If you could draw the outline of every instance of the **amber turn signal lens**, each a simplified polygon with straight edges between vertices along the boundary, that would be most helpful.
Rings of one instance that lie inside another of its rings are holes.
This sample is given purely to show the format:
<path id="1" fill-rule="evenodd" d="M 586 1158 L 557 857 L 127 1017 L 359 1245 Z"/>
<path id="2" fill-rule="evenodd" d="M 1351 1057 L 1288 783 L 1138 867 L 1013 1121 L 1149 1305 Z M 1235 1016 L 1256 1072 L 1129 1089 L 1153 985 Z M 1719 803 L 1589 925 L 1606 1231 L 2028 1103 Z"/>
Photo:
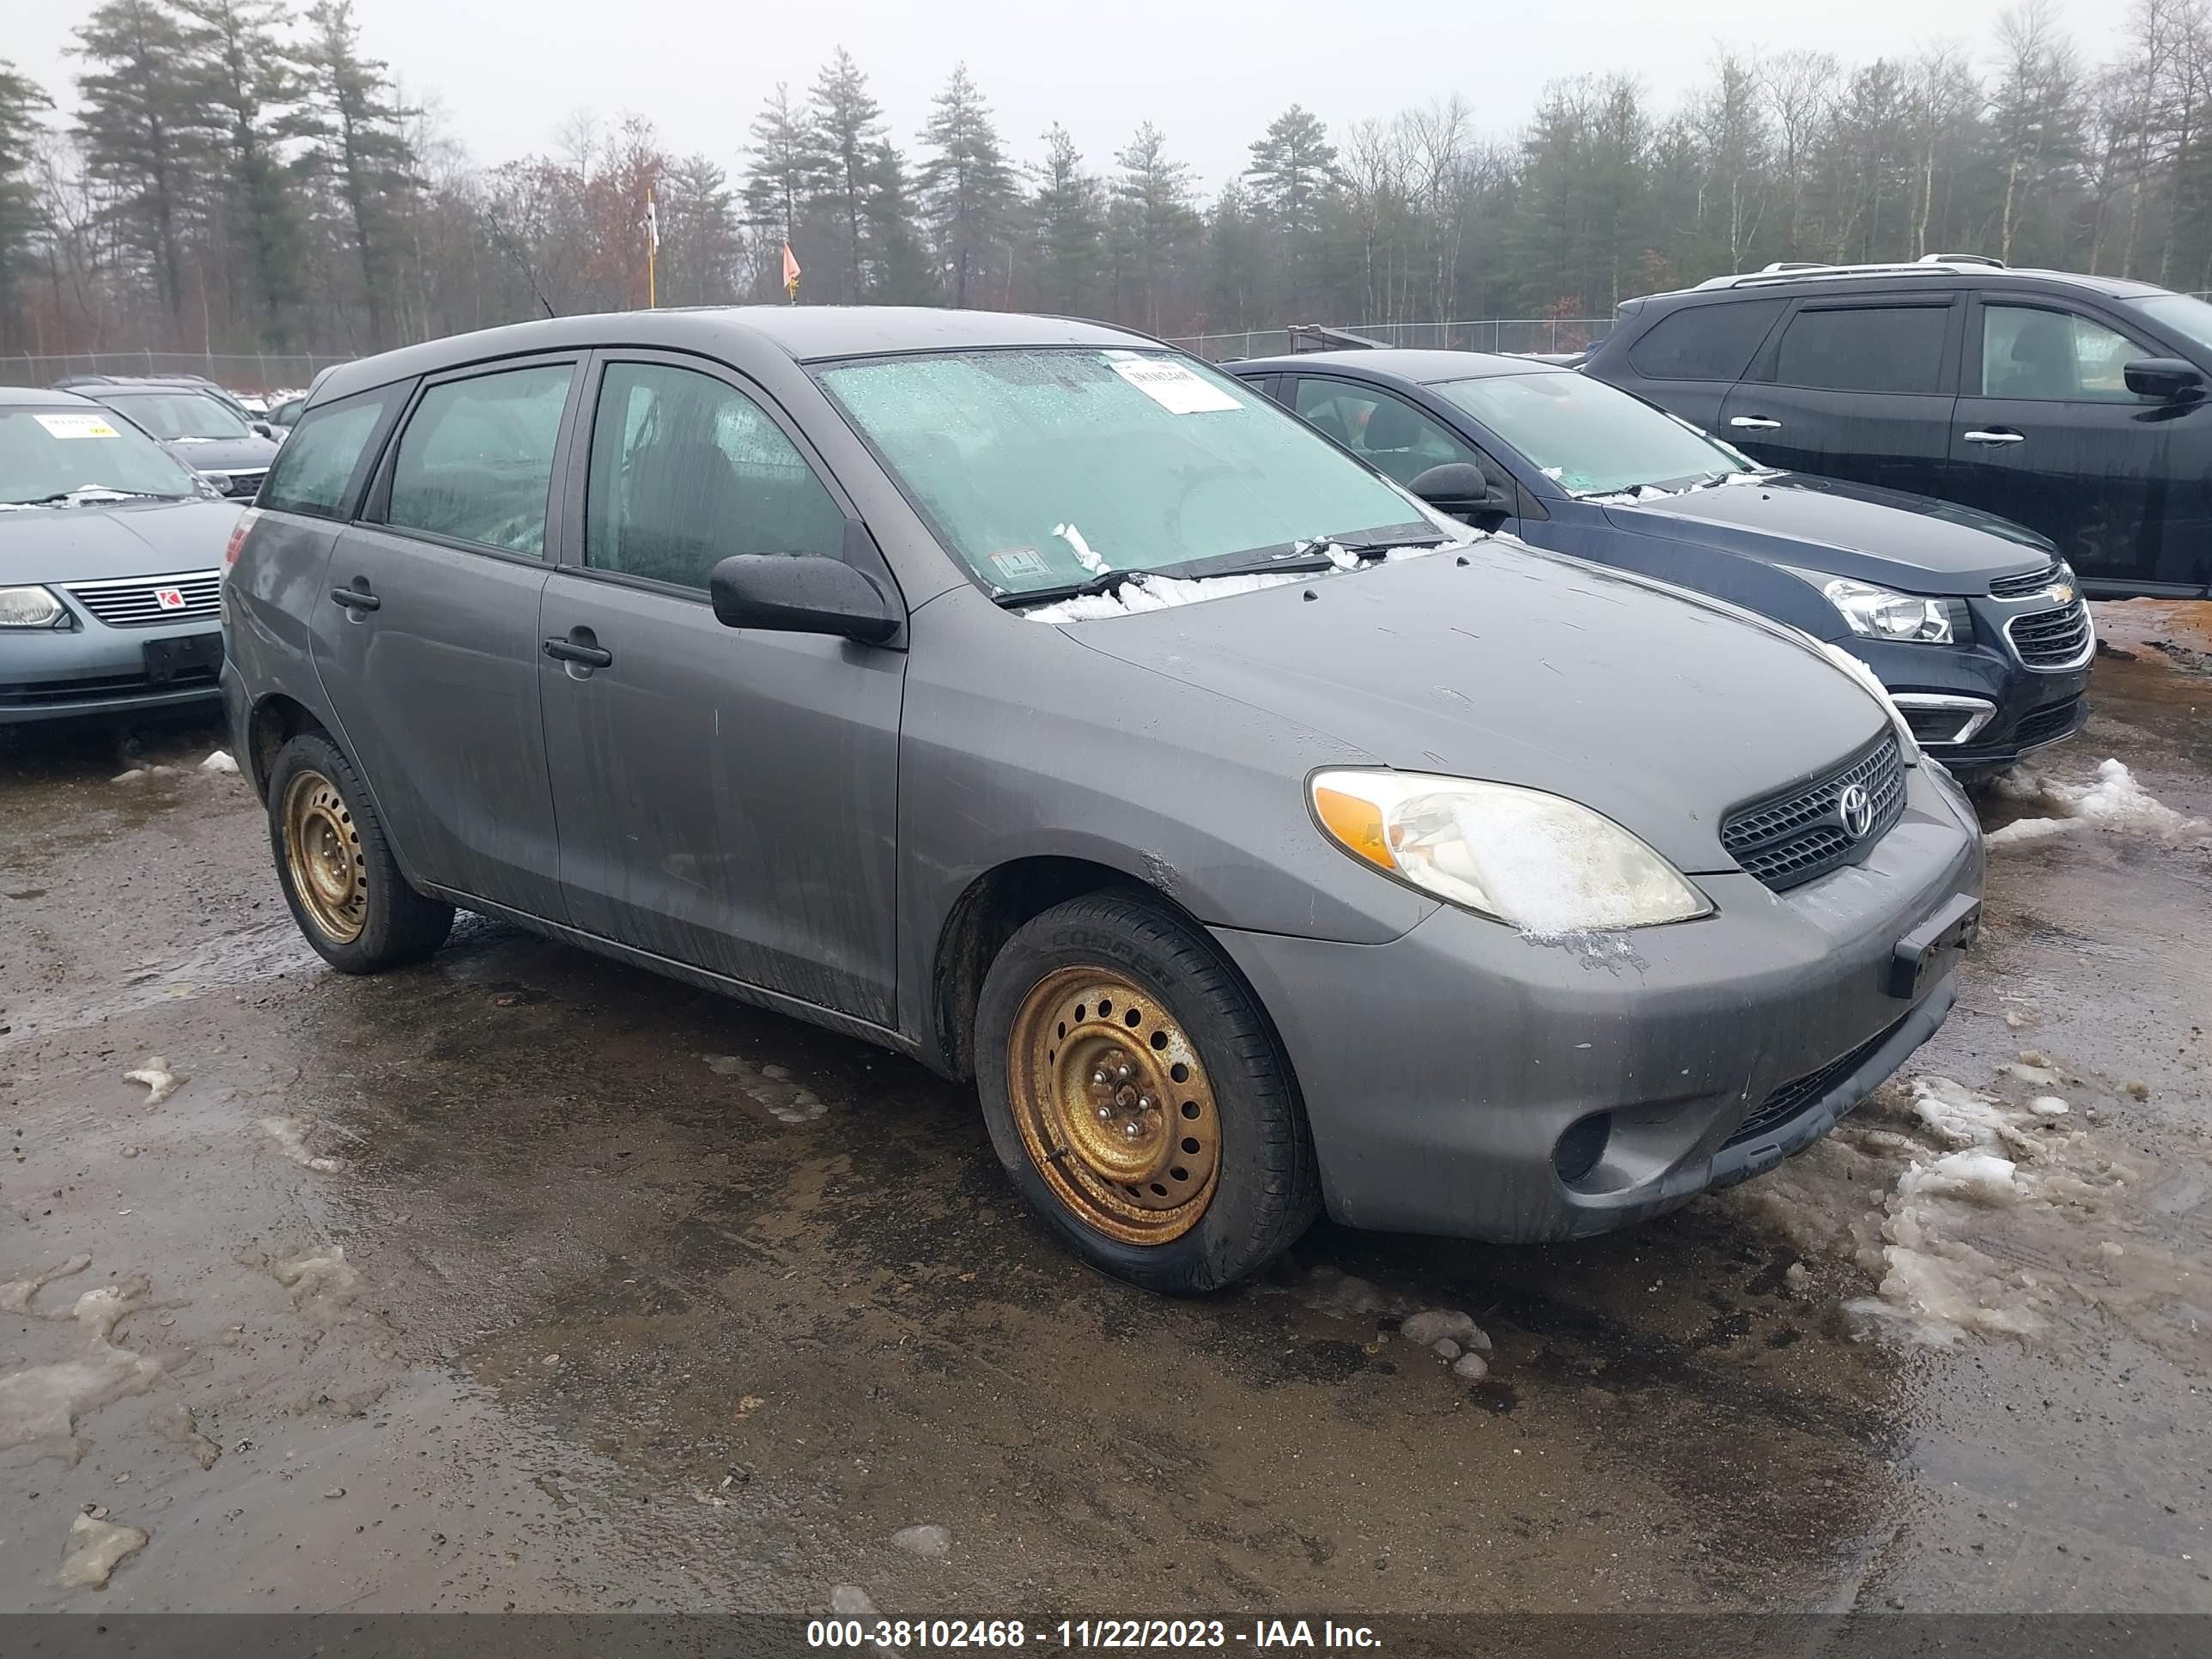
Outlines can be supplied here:
<path id="1" fill-rule="evenodd" d="M 1396 868 L 1387 845 L 1382 810 L 1373 802 L 1326 787 L 1317 787 L 1313 793 L 1316 811 L 1324 828 L 1343 846 L 1386 871 Z"/>

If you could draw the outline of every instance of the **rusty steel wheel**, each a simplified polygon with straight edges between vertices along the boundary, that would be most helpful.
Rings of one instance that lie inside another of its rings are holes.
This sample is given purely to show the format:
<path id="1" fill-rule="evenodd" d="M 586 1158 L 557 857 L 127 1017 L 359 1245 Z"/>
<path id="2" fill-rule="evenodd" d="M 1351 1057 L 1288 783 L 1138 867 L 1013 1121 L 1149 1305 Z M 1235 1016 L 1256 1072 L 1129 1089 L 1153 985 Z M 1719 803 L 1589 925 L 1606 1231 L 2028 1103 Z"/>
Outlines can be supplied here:
<path id="1" fill-rule="evenodd" d="M 303 909 L 332 944 L 349 944 L 361 937 L 368 914 L 369 879 L 361 836 L 351 812 L 335 785 L 319 772 L 302 769 L 289 780 L 281 807 L 284 854 L 293 890 Z"/>
<path id="2" fill-rule="evenodd" d="M 1130 980 L 1109 969 L 1078 966 L 1060 969 L 1038 980 L 1021 1003 L 1010 1030 L 1006 1064 L 1008 1103 L 1028 1155 L 1057 1201 L 1086 1225 L 1125 1243 L 1155 1246 L 1178 1238 L 1199 1223 L 1215 1195 L 1220 1170 L 1221 1126 L 1212 1088 L 1197 1050 L 1170 1010 Z"/>

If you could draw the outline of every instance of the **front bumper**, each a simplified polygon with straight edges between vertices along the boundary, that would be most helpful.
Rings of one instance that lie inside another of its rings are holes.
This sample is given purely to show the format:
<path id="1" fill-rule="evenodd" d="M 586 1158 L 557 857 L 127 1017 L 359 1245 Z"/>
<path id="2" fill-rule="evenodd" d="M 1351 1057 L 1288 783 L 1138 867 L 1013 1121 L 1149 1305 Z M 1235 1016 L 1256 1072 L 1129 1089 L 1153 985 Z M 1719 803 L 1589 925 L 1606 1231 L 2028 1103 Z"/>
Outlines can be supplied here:
<path id="1" fill-rule="evenodd" d="M 169 628 L 109 629 L 79 613 L 74 629 L 9 630 L 0 634 L 0 726 L 211 708 L 219 698 L 220 627 L 214 620 L 202 619 Z M 186 647 L 182 652 L 163 653 L 172 643 Z M 156 662 L 165 653 L 179 660 Z"/>
<path id="2" fill-rule="evenodd" d="M 2071 738 L 2085 725 L 2090 709 L 2083 696 L 2092 672 L 2089 661 L 2063 671 L 2028 668 L 2002 641 L 2002 621 L 2024 608 L 2019 604 L 1973 599 L 1975 640 L 1951 645 L 1892 642 L 1849 636 L 1835 641 L 1866 662 L 1899 702 L 1925 749 L 1955 773 L 1982 771 L 2012 764 L 2033 750 Z M 1962 712 L 1916 702 L 1965 699 L 1987 706 L 1990 715 L 1962 742 L 1944 742 L 1942 736 L 1963 726 Z"/>
<path id="3" fill-rule="evenodd" d="M 1912 771 L 1905 815 L 1864 860 L 1779 896 L 1741 873 L 1697 877 L 1717 908 L 1711 919 L 1611 936 L 1590 947 L 1539 945 L 1465 912 L 1444 907 L 1388 945 L 1358 945 L 1216 928 L 1215 933 L 1273 1015 L 1304 1094 L 1330 1214 L 1349 1224 L 1517 1243 L 1571 1238 L 1625 1226 L 1677 1206 L 1698 1192 L 1753 1175 L 1825 1133 L 1936 1030 L 1955 999 L 1951 949 L 1927 956 L 1911 998 L 1892 995 L 1900 942 L 1958 900 L 1978 897 L 1984 859 L 1978 827 L 1961 791 L 1932 768 Z M 1593 1165 L 1565 1179 L 1554 1155 L 1569 1131 L 1602 1113 L 1608 1133 Z"/>

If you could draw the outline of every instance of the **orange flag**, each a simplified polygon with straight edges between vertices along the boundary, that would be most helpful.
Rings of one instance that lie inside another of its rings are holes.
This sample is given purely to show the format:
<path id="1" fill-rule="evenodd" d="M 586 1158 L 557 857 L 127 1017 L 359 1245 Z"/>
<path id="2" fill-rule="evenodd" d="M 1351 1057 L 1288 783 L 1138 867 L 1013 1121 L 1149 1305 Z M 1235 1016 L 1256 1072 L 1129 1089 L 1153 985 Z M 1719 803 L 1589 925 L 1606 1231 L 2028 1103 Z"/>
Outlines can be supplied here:
<path id="1" fill-rule="evenodd" d="M 801 269 L 793 252 L 789 243 L 787 240 L 782 246 L 782 260 L 784 285 L 791 296 L 795 301 L 799 285 Z"/>

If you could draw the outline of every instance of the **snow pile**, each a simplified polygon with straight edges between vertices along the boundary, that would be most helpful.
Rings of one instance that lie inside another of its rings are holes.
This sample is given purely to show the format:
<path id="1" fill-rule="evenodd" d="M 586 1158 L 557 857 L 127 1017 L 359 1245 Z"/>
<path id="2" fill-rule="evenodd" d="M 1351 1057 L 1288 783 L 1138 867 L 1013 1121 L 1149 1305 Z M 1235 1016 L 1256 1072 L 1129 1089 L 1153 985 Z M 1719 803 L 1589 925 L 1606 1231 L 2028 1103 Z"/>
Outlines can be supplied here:
<path id="1" fill-rule="evenodd" d="M 2110 757 L 2098 764 L 2096 781 L 2086 786 L 2059 783 L 2025 766 L 2014 767 L 1993 781 L 1993 792 L 2004 799 L 2041 807 L 2048 816 L 2025 817 L 1987 835 L 1984 843 L 1993 850 L 2073 833 L 2082 827 L 2154 838 L 2170 844 L 2194 839 L 2212 838 L 2212 823 L 2186 816 L 2165 805 L 2144 790 L 2124 763 Z"/>
<path id="2" fill-rule="evenodd" d="M 211 752 L 201 763 L 198 769 L 204 772 L 229 775 L 237 775 L 240 769 L 237 762 L 228 751 L 220 749 Z"/>
<path id="3" fill-rule="evenodd" d="M 1070 522 L 1055 525 L 1052 533 L 1067 544 L 1079 564 L 1094 575 L 1105 574 L 1113 568 L 1105 559 L 1092 550 L 1079 528 Z"/>

